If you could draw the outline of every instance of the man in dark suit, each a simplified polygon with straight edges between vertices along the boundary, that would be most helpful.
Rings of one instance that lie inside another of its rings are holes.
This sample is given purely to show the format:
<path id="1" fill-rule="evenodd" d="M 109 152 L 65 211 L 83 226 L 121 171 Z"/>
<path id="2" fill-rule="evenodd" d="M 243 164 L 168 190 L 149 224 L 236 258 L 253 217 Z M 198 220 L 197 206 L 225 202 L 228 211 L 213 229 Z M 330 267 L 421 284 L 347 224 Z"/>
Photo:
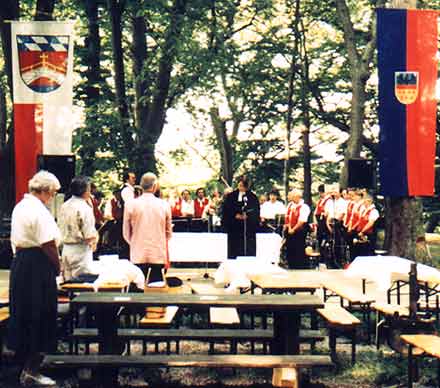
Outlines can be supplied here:
<path id="1" fill-rule="evenodd" d="M 260 208 L 258 198 L 250 189 L 248 180 L 244 175 L 239 179 L 238 188 L 234 191 L 227 195 L 223 208 L 223 225 L 228 237 L 228 259 L 234 259 L 238 256 L 256 256 L 256 232 L 260 217 Z"/>

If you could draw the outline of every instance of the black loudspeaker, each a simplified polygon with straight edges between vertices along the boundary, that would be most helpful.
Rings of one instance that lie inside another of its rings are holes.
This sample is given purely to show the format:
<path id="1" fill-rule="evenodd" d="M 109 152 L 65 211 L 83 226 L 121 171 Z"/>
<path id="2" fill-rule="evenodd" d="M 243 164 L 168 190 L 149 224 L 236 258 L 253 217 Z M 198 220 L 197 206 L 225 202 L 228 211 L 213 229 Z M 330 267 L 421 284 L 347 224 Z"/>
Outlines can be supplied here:
<path id="1" fill-rule="evenodd" d="M 75 155 L 39 155 L 37 158 L 37 162 L 38 170 L 44 170 L 48 171 L 52 173 L 57 177 L 60 182 L 61 186 L 60 193 L 66 193 L 69 189 L 70 184 L 72 180 L 75 175 Z"/>
<path id="2" fill-rule="evenodd" d="M 373 160 L 361 159 L 349 159 L 348 164 L 348 187 L 353 188 L 364 188 L 372 190 L 375 189 L 375 164 Z"/>

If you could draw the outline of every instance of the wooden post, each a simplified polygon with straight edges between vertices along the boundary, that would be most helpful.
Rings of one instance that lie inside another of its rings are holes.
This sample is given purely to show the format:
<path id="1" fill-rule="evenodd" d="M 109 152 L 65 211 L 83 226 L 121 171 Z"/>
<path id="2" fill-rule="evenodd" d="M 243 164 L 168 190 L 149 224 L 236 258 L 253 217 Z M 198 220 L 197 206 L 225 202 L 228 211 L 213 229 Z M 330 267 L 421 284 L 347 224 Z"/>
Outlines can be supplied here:
<path id="1" fill-rule="evenodd" d="M 273 371 L 272 385 L 275 387 L 280 387 L 299 388 L 300 384 L 300 374 L 298 369 L 294 368 L 274 368 Z"/>

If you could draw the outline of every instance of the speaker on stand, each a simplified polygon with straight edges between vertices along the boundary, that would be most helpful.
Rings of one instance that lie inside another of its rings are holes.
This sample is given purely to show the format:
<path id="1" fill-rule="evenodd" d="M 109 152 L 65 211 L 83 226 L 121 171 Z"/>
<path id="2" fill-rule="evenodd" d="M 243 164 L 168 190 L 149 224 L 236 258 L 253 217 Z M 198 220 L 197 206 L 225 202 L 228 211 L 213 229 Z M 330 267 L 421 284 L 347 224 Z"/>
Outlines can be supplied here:
<path id="1" fill-rule="evenodd" d="M 65 194 L 68 192 L 70 184 L 75 175 L 75 155 L 39 155 L 37 158 L 37 164 L 38 170 L 44 170 L 48 171 L 52 173 L 57 177 L 60 182 L 61 188 L 58 192 Z"/>
<path id="2" fill-rule="evenodd" d="M 376 173 L 375 175 L 376 166 L 374 160 L 366 159 L 362 159 L 348 159 L 348 187 L 353 188 L 362 188 L 370 190 L 375 190 L 376 186 Z"/>

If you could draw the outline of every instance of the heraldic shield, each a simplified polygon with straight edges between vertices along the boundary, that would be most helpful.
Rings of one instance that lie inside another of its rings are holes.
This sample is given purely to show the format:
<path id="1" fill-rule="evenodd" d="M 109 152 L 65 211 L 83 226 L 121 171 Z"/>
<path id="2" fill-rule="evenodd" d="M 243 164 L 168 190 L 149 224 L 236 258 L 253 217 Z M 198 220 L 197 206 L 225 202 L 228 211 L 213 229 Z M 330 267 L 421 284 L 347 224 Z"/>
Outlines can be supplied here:
<path id="1" fill-rule="evenodd" d="M 395 72 L 395 96 L 399 102 L 406 105 L 414 103 L 417 99 L 419 86 L 419 72 L 406 72 Z"/>
<path id="2" fill-rule="evenodd" d="M 32 90 L 39 93 L 48 93 L 58 89 L 66 78 L 68 58 L 69 36 L 39 35 L 17 35 L 17 39 L 20 73 L 23 82 Z"/>

